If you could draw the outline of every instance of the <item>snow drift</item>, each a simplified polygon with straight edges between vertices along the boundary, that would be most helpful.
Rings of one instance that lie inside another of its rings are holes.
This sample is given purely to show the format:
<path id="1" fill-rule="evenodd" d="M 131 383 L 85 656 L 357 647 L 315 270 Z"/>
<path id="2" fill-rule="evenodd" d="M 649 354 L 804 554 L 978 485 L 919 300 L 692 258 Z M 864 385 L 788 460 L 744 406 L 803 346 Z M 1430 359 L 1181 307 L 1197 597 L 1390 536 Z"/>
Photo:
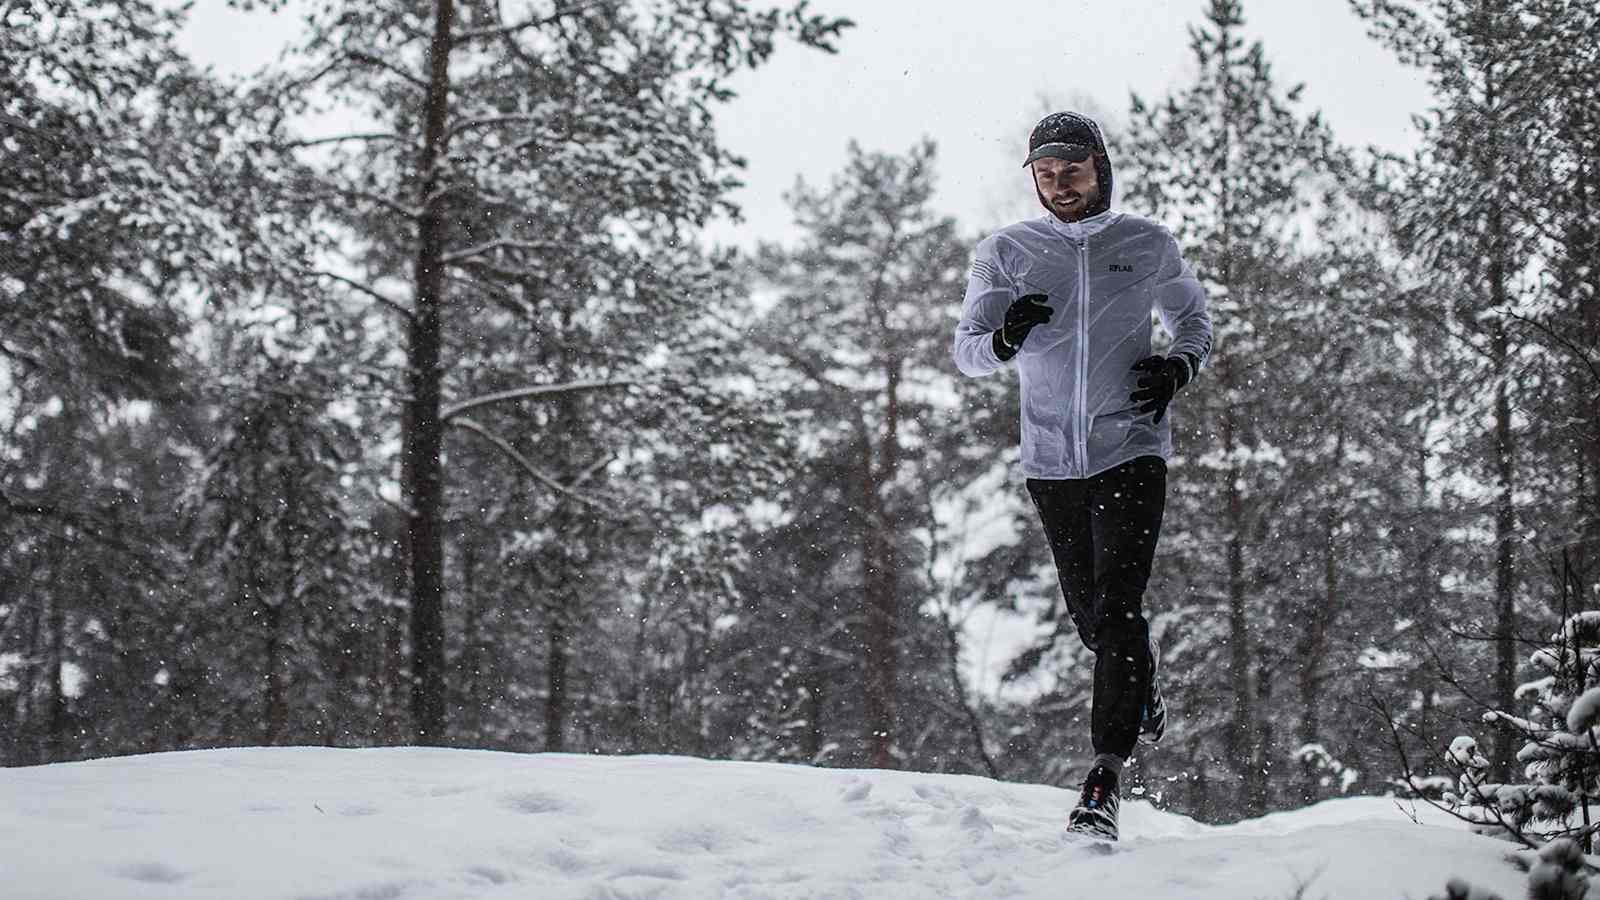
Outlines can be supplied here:
<path id="1" fill-rule="evenodd" d="M 1468 833 L 1448 817 L 1419 807 L 1420 825 L 1389 799 L 1347 799 L 1225 827 L 1208 827 L 1138 802 L 1124 803 L 1124 840 L 1115 854 L 1099 854 L 1061 832 L 1074 792 L 965 776 L 842 770 L 662 757 L 600 757 L 407 748 L 359 750 L 274 748 L 183 752 L 0 771 L 0 894 L 11 900 L 191 898 L 318 900 L 419 900 L 423 898 L 730 898 L 1111 897 L 1282 900 L 1308 881 L 1307 900 L 1423 900 L 1457 875 L 1512 899 L 1524 895 L 1524 876 L 1506 862 L 1510 846 Z"/>

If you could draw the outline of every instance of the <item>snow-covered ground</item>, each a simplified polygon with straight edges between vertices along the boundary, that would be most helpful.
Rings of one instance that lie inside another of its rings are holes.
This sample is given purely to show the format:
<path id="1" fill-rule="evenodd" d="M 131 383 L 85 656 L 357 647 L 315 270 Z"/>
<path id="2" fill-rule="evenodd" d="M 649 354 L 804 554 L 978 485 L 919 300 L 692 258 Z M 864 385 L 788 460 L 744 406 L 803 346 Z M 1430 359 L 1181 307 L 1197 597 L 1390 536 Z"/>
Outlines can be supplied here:
<path id="1" fill-rule="evenodd" d="M 943 898 L 1196 898 L 1200 900 L 1285 900 L 1299 881 L 1311 881 L 1305 900 L 1423 900 L 1456 874 L 1512 899 L 1524 896 L 1524 877 L 1504 861 L 1509 846 L 1467 833 L 1447 818 L 1420 808 L 1416 825 L 1390 799 L 1348 799 L 1217 829 L 1134 802 L 1124 806 L 1124 842 L 1108 856 L 1063 836 L 1062 826 L 1073 792 L 971 777 L 707 761 L 674 757 L 600 757 L 419 749 L 272 748 L 173 753 L 0 771 L 0 895 L 10 900 L 156 898 L 303 898 L 307 900 L 413 900 L 417 898 Z"/>

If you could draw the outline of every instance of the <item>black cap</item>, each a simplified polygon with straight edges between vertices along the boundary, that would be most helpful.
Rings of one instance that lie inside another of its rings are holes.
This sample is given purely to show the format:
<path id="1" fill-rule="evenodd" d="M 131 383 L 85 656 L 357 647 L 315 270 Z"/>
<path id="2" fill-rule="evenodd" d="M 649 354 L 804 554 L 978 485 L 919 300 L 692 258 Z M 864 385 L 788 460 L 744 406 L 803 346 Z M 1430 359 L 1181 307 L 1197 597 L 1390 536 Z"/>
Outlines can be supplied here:
<path id="1" fill-rule="evenodd" d="M 1058 112 L 1045 117 L 1034 127 L 1029 138 L 1029 153 L 1023 165 L 1029 167 L 1036 159 L 1051 157 L 1080 162 L 1093 156 L 1095 164 L 1100 198 L 1095 207 L 1088 211 L 1089 216 L 1109 209 L 1113 183 L 1111 166 L 1102 134 L 1097 124 L 1089 117 L 1073 112 Z"/>
<path id="2" fill-rule="evenodd" d="M 1082 162 L 1090 154 L 1104 154 L 1104 146 L 1098 130 L 1092 121 L 1076 113 L 1060 112 L 1046 117 L 1035 126 L 1029 137 L 1029 153 L 1023 165 L 1027 166 L 1039 158 L 1054 157 Z"/>

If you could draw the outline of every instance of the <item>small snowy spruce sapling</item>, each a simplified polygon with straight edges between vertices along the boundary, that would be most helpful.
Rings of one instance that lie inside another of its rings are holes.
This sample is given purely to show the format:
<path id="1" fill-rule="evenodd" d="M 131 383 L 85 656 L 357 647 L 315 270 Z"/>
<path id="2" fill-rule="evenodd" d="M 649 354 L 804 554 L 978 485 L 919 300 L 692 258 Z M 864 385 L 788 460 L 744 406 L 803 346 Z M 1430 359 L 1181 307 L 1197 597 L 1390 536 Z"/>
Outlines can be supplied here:
<path id="1" fill-rule="evenodd" d="M 1428 900 L 1504 900 L 1499 895 L 1473 886 L 1459 878 L 1451 878 L 1447 885 L 1444 893 L 1431 896 Z"/>
<path id="2" fill-rule="evenodd" d="M 1600 737 L 1594 732 L 1600 713 L 1600 688 L 1593 688 L 1600 659 L 1600 610 L 1571 615 L 1549 644 L 1532 654 L 1531 663 L 1544 674 L 1522 685 L 1516 692 L 1517 699 L 1532 701 L 1525 717 L 1499 710 L 1485 713 L 1484 722 L 1513 730 L 1526 741 L 1516 757 L 1523 768 L 1525 783 L 1494 783 L 1489 780 L 1490 763 L 1471 736 L 1456 737 L 1447 752 L 1447 760 L 1459 774 L 1457 790 L 1444 798 L 1458 814 L 1474 824 L 1474 831 L 1534 846 L 1566 837 L 1587 842 L 1593 829 L 1590 801 L 1597 793 L 1596 775 L 1600 773 Z"/>
<path id="3" fill-rule="evenodd" d="M 1589 897 L 1600 897 L 1600 891 L 1590 892 L 1589 879 L 1584 867 L 1584 854 L 1579 845 L 1570 839 L 1563 838 L 1552 841 L 1540 850 L 1538 862 L 1530 873 L 1528 900 L 1584 900 Z"/>

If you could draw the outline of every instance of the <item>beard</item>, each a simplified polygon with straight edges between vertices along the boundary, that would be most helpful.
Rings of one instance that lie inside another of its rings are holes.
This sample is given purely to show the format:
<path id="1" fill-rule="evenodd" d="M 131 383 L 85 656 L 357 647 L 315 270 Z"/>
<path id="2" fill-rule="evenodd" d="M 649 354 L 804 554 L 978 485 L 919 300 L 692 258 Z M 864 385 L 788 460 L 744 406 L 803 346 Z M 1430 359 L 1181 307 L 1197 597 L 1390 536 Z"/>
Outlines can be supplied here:
<path id="1" fill-rule="evenodd" d="M 1069 191 L 1056 193 L 1050 198 L 1046 198 L 1042 192 L 1038 192 L 1041 203 L 1049 212 L 1066 221 L 1075 221 L 1085 217 L 1088 210 L 1094 207 L 1099 199 L 1098 188 L 1092 186 L 1084 193 Z"/>

